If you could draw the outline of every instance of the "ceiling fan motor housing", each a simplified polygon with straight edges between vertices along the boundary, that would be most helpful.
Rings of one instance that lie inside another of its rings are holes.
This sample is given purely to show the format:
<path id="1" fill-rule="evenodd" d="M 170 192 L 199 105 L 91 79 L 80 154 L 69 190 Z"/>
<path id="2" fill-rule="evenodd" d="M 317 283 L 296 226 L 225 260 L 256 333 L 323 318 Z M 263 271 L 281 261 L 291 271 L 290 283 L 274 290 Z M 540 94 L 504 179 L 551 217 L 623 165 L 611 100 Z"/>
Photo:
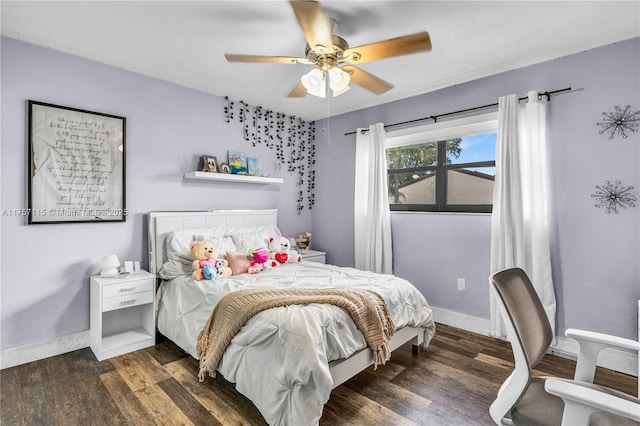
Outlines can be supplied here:
<path id="1" fill-rule="evenodd" d="M 320 45 L 318 45 L 312 48 L 308 43 L 306 44 L 305 53 L 306 58 L 321 68 L 325 66 L 332 67 L 336 66 L 343 61 L 343 52 L 349 48 L 347 41 L 340 37 L 332 34 L 332 41 L 333 45 L 331 51 L 328 51 L 327 47 Z"/>

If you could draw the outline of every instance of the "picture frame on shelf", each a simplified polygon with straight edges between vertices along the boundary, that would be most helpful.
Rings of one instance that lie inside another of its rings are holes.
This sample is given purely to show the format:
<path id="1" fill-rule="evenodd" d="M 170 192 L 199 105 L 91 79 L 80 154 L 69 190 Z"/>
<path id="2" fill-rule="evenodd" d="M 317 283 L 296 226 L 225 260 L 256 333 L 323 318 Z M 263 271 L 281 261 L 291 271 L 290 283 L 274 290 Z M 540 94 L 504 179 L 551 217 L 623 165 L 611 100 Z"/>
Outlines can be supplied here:
<path id="1" fill-rule="evenodd" d="M 219 164 L 219 172 L 225 174 L 230 174 L 231 172 L 230 166 L 228 164 L 224 162 Z"/>
<path id="2" fill-rule="evenodd" d="M 230 168 L 230 172 L 233 174 L 247 174 L 247 161 L 245 153 L 243 152 L 232 150 L 228 150 L 228 164 Z"/>
<path id="3" fill-rule="evenodd" d="M 259 158 L 248 157 L 247 160 L 247 166 L 248 172 L 250 176 L 263 176 L 263 171 L 261 161 Z"/>
<path id="4" fill-rule="evenodd" d="M 202 155 L 203 163 L 203 167 L 202 171 L 205 172 L 218 172 L 218 162 L 216 157 L 215 156 L 207 155 Z"/>
<path id="5" fill-rule="evenodd" d="M 125 202 L 126 117 L 28 100 L 28 138 L 29 150 L 27 170 L 28 176 L 28 224 L 74 223 L 83 222 L 125 222 L 128 213 Z"/>

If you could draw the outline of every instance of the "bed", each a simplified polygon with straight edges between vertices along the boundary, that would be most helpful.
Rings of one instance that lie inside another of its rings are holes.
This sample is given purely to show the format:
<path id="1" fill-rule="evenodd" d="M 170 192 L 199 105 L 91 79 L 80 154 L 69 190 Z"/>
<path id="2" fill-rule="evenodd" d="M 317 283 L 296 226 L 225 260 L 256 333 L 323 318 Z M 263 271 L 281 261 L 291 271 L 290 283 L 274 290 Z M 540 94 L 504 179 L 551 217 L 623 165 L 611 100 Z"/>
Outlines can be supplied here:
<path id="1" fill-rule="evenodd" d="M 242 252 L 266 237 L 281 235 L 277 225 L 277 210 L 223 210 L 195 212 L 153 212 L 148 214 L 149 269 L 159 278 L 157 312 L 157 330 L 198 360 L 197 338 L 218 302 L 228 293 L 240 290 L 268 288 L 355 288 L 372 290 L 383 298 L 396 329 L 387 346 L 392 351 L 410 341 L 416 349 L 426 347 L 435 331 L 431 308 L 420 292 L 408 282 L 398 277 L 312 262 L 289 263 L 254 274 L 242 274 L 211 280 L 194 281 L 191 277 L 191 264 L 188 251 L 189 242 L 205 238 L 213 242 L 221 254 L 230 251 Z M 285 306 L 262 311 L 249 319 L 231 341 L 217 367 L 217 372 L 236 385 L 236 389 L 254 403 L 270 425 L 309 425 L 318 424 L 323 408 L 333 389 L 374 363 L 374 355 L 347 311 L 331 304 L 310 304 Z M 216 380 L 207 376 L 204 380 Z"/>

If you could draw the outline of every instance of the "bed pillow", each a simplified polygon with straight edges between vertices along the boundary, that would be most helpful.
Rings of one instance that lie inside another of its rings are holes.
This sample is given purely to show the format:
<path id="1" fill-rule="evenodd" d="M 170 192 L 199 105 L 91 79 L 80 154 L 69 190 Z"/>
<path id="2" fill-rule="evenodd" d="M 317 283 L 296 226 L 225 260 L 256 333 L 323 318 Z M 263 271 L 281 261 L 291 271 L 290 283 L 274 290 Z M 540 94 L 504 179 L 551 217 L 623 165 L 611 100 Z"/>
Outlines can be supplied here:
<path id="1" fill-rule="evenodd" d="M 231 234 L 231 237 L 235 246 L 235 251 L 247 254 L 249 250 L 261 247 L 268 247 L 268 240 L 270 236 L 266 231 L 258 231 L 260 232 L 243 233 L 239 233 Z"/>
<path id="2" fill-rule="evenodd" d="M 168 234 L 165 240 L 165 246 L 168 261 L 174 261 L 191 263 L 190 244 L 194 240 L 196 235 L 202 235 L 206 234 L 207 230 L 202 228 L 197 228 L 193 229 L 186 229 L 172 232 Z"/>
<path id="3" fill-rule="evenodd" d="M 237 250 L 233 240 L 230 236 L 223 236 L 225 237 L 211 238 L 210 239 L 216 249 L 220 258 L 226 258 L 226 254 L 229 250 L 233 252 Z"/>
<path id="4" fill-rule="evenodd" d="M 246 272 L 251 264 L 252 258 L 247 254 L 240 253 L 236 252 L 228 252 L 226 253 L 229 266 L 232 271 L 232 275 L 238 275 Z"/>
<path id="5" fill-rule="evenodd" d="M 190 275 L 192 272 L 192 262 L 190 250 L 190 243 L 194 240 L 196 235 L 201 234 L 205 234 L 207 230 L 204 228 L 197 228 L 193 229 L 186 229 L 172 232 L 167 235 L 165 239 L 166 260 L 159 271 L 159 276 L 163 279 L 172 279 L 181 275 Z"/>
<path id="6" fill-rule="evenodd" d="M 207 238 L 205 235 L 195 235 L 194 240 L 199 241 L 207 239 L 212 243 L 218 254 L 218 258 L 226 259 L 226 254 L 228 251 L 233 252 L 238 251 L 235 244 L 233 240 L 230 236 L 216 237 L 211 237 Z"/>

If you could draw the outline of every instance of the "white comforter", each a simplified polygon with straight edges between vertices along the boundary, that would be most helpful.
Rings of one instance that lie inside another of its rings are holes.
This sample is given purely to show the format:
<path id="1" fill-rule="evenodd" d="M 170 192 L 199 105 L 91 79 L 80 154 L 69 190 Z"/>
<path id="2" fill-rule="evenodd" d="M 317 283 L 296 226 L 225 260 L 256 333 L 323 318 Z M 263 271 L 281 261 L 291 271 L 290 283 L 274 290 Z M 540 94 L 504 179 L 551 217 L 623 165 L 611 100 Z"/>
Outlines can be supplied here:
<path id="1" fill-rule="evenodd" d="M 345 310 L 331 305 L 295 305 L 263 311 L 249 320 L 232 341 L 223 357 L 218 370 L 227 380 L 236 383 L 237 390 L 252 400 L 267 422 L 272 425 L 313 425 L 319 422 L 324 405 L 328 400 L 333 385 L 328 365 L 330 361 L 346 358 L 367 346 L 363 336 Z M 164 282 L 159 289 L 158 330 L 191 355 L 197 359 L 196 340 L 218 301 L 227 293 L 242 289 L 272 287 L 304 287 L 308 288 L 337 287 L 356 287 L 374 290 L 384 298 L 397 330 L 405 326 L 425 327 L 424 346 L 428 344 L 435 330 L 431 308 L 420 292 L 406 280 L 392 276 L 310 262 L 283 265 L 254 275 L 245 274 L 208 281 L 195 281 L 188 276 L 183 276 Z"/>

